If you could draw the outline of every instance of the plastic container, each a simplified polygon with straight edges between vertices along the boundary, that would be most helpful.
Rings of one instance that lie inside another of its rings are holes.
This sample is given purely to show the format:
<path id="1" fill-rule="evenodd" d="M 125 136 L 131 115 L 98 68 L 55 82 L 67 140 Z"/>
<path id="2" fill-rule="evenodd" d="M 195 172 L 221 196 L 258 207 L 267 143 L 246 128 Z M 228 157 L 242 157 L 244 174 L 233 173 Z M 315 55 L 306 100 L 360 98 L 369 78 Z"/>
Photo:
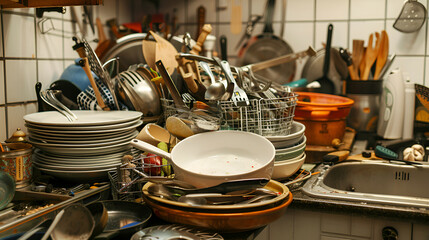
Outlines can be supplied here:
<path id="1" fill-rule="evenodd" d="M 335 138 L 342 140 L 345 132 L 346 123 L 346 119 L 350 112 L 351 108 L 354 103 L 352 99 L 335 95 L 319 93 L 305 92 L 295 92 L 298 94 L 298 98 L 294 120 L 298 121 L 306 126 L 305 134 L 307 138 L 307 145 L 321 145 L 328 146 L 332 145 L 332 140 L 337 139 Z"/>

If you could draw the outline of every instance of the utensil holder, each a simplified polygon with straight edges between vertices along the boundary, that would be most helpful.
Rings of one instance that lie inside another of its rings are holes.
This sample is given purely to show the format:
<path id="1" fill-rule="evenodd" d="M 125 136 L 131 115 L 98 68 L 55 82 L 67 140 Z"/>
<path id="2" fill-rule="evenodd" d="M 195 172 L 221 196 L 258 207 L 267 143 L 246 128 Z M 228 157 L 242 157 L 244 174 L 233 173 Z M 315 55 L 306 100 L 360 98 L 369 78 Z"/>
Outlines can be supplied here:
<path id="1" fill-rule="evenodd" d="M 380 99 L 381 97 L 383 80 L 354 80 L 346 82 L 346 96 L 354 100 L 354 104 L 351 109 L 349 115 L 347 119 L 347 125 L 359 132 L 366 132 L 371 133 L 375 132 L 377 128 L 380 106 Z"/>

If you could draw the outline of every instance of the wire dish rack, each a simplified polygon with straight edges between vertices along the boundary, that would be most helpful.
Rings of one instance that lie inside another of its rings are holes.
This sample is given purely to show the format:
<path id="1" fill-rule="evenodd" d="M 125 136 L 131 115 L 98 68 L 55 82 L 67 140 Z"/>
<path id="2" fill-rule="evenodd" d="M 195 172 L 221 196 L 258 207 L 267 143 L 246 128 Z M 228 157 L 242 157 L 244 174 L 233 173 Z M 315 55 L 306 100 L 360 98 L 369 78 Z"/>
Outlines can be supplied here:
<path id="1" fill-rule="evenodd" d="M 292 92 L 288 96 L 276 98 L 262 99 L 253 99 L 249 100 L 250 104 L 246 106 L 238 106 L 232 101 L 217 101 L 218 108 L 221 114 L 220 121 L 220 130 L 234 130 L 250 132 L 265 136 L 281 136 L 290 134 L 296 105 L 297 103 L 297 94 Z M 178 113 L 172 100 L 162 98 L 161 101 L 165 118 Z M 192 105 L 191 103 L 187 102 L 185 103 Z"/>
<path id="2" fill-rule="evenodd" d="M 114 200 L 118 200 L 133 201 L 136 199 L 142 198 L 142 187 L 148 181 L 144 181 L 143 177 L 159 176 L 167 178 L 173 174 L 171 165 L 169 164 L 159 165 L 148 163 L 150 159 L 159 156 L 147 156 L 143 154 L 133 154 L 134 158 L 128 163 L 121 164 L 116 170 L 110 171 L 108 172 L 108 176 L 111 184 L 112 196 Z"/>

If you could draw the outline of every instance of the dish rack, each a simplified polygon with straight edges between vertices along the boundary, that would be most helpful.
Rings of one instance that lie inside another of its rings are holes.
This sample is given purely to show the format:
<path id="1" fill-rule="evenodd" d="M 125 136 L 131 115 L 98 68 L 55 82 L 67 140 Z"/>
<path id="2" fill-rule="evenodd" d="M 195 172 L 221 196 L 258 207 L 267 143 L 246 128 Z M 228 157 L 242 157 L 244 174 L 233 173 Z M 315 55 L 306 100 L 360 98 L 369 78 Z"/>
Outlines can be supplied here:
<path id="1" fill-rule="evenodd" d="M 232 101 L 217 101 L 217 105 L 220 112 L 220 130 L 234 130 L 250 132 L 265 136 L 281 136 L 290 134 L 297 101 L 297 94 L 291 92 L 288 96 L 275 98 L 249 99 L 250 104 L 246 106 L 238 106 Z M 172 100 L 162 98 L 161 101 L 165 119 L 172 115 L 177 114 L 177 110 Z M 189 101 L 185 101 L 186 104 L 191 105 L 193 104 Z"/>
<path id="2" fill-rule="evenodd" d="M 153 164 L 145 163 L 145 159 L 151 158 L 145 155 L 141 154 L 136 157 L 134 153 L 134 158 L 127 164 L 122 164 L 115 169 L 117 170 L 109 171 L 108 175 L 111 185 L 113 201 L 114 200 L 134 201 L 136 199 L 143 197 L 142 193 L 142 189 L 143 185 L 148 182 L 141 178 L 144 176 L 148 177 L 155 176 L 155 173 L 157 172 L 161 173 L 161 177 L 172 176 L 172 168 L 170 164 L 162 165 L 157 165 Z M 128 175 L 127 179 L 124 175 Z M 160 175 L 156 175 L 158 177 Z"/>

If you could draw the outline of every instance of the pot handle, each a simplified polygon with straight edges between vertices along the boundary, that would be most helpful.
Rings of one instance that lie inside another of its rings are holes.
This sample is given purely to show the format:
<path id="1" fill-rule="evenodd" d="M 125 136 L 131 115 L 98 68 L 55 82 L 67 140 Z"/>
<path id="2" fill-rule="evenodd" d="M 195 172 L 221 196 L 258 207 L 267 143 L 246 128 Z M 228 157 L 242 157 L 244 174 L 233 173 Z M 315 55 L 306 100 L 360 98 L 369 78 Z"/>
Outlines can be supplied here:
<path id="1" fill-rule="evenodd" d="M 336 107 L 302 107 L 304 108 L 299 108 L 302 109 L 304 111 L 311 111 L 311 116 L 314 117 L 326 117 L 332 112 L 340 110 Z"/>
<path id="2" fill-rule="evenodd" d="M 171 161 L 171 154 L 148 143 L 137 139 L 134 139 L 130 141 L 131 145 L 141 150 L 151 153 L 155 154 L 164 158 L 168 160 L 169 161 Z"/>

